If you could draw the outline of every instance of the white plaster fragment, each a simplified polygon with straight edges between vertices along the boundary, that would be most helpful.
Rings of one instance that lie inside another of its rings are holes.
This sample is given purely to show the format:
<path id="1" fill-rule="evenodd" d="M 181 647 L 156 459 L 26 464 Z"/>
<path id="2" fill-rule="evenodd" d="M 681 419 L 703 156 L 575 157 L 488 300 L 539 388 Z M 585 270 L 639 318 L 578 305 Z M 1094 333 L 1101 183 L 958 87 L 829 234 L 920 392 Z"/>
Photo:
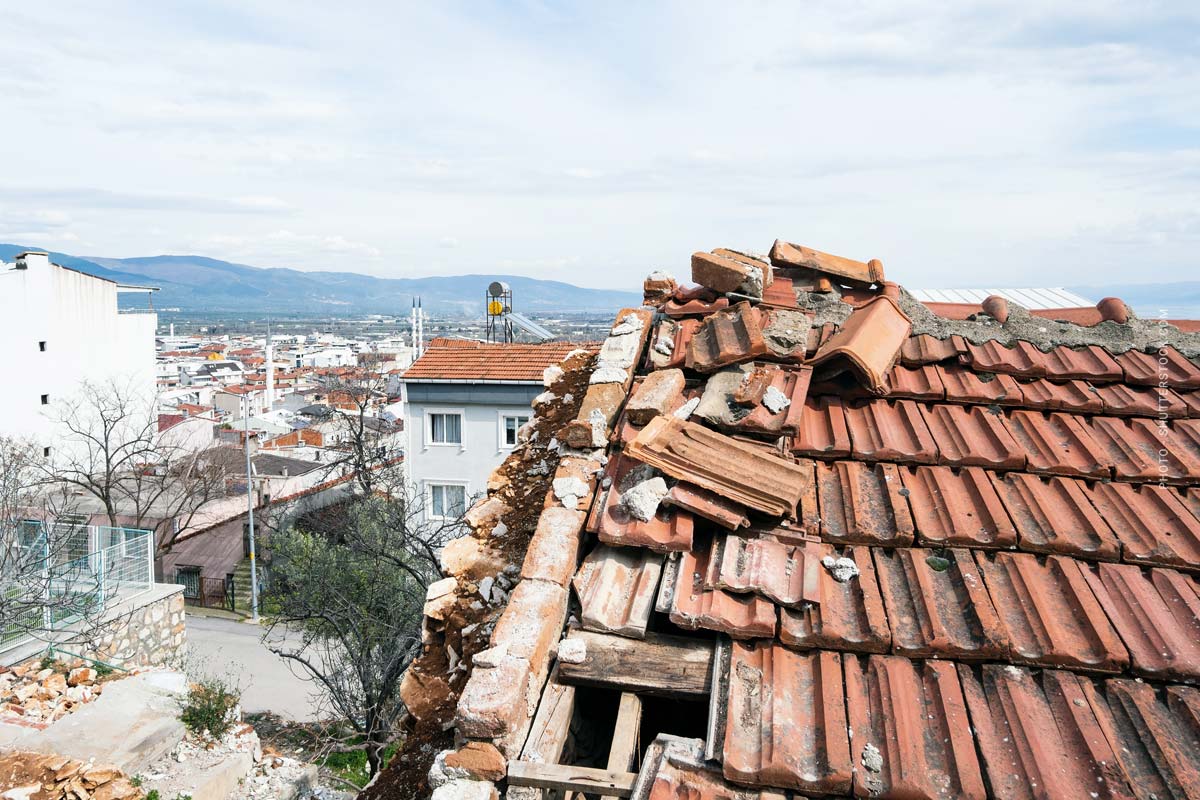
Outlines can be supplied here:
<path id="1" fill-rule="evenodd" d="M 499 667 L 507 655 L 508 647 L 508 642 L 504 641 L 499 643 L 493 647 L 476 653 L 473 658 L 473 662 L 475 666 L 485 668 L 494 668 Z"/>
<path id="2" fill-rule="evenodd" d="M 621 336 L 639 333 L 644 327 L 644 320 L 637 314 L 632 313 L 627 315 L 616 325 L 611 329 L 610 336 Z"/>
<path id="3" fill-rule="evenodd" d="M 765 407 L 774 414 L 778 414 L 791 405 L 791 401 L 784 393 L 774 386 L 769 386 L 764 394 L 762 402 Z"/>
<path id="4" fill-rule="evenodd" d="M 565 663 L 576 664 L 580 664 L 584 662 L 587 656 L 586 642 L 581 639 L 565 639 L 559 643 L 558 650 L 558 660 Z"/>
<path id="5" fill-rule="evenodd" d="M 687 420 L 695 412 L 696 408 L 700 405 L 701 397 L 694 397 L 686 402 L 678 409 L 674 412 L 673 416 L 677 418 Z"/>
<path id="6" fill-rule="evenodd" d="M 822 560 L 822 564 L 830 573 L 833 578 L 840 583 L 844 583 L 859 576 L 860 572 L 856 564 L 852 559 L 845 557 L 835 558 L 832 556 L 825 556 Z"/>
<path id="7" fill-rule="evenodd" d="M 862 765 L 869 771 L 875 773 L 881 772 L 883 765 L 883 758 L 879 748 L 872 743 L 868 742 L 864 746 L 861 756 Z"/>
<path id="8" fill-rule="evenodd" d="M 543 374 L 543 385 L 547 388 L 563 377 L 564 372 L 558 364 L 552 364 L 544 369 Z"/>
<path id="9" fill-rule="evenodd" d="M 652 477 L 635 484 L 621 494 L 619 502 L 620 506 L 634 518 L 643 521 L 649 521 L 653 519 L 661 502 L 668 492 L 668 488 L 665 481 L 662 477 Z"/>

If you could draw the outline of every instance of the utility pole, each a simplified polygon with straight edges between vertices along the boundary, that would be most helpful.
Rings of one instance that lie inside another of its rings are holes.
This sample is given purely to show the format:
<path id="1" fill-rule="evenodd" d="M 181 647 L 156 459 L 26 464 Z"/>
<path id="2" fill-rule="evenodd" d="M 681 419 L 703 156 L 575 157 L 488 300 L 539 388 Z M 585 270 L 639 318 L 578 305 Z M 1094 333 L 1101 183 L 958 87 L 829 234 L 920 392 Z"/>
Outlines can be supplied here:
<path id="1" fill-rule="evenodd" d="M 247 484 L 248 521 L 249 554 L 251 573 L 251 607 L 253 623 L 259 623 L 258 596 L 254 510 L 253 475 L 250 448 L 249 403 L 249 394 L 248 390 L 243 394 L 246 466 Z"/>

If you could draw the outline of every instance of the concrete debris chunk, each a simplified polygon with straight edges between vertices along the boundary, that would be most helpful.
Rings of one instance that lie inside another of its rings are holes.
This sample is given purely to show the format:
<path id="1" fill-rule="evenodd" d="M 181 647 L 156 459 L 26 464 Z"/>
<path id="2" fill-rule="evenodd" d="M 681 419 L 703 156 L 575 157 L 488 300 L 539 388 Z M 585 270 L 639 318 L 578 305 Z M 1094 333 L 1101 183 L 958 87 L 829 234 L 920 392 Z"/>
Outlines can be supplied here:
<path id="1" fill-rule="evenodd" d="M 543 369 L 543 386 L 548 389 L 556 382 L 562 378 L 565 373 L 561 366 L 557 364 L 553 364 Z"/>
<path id="2" fill-rule="evenodd" d="M 587 653 L 586 640 L 573 638 L 564 640 L 559 644 L 558 651 L 558 661 L 571 664 L 581 664 L 587 659 Z"/>
<path id="3" fill-rule="evenodd" d="M 834 558 L 833 556 L 825 556 L 821 562 L 824 568 L 829 571 L 834 580 L 840 583 L 845 583 L 854 578 L 858 577 L 860 573 L 858 566 L 852 559 L 845 557 Z"/>
<path id="4" fill-rule="evenodd" d="M 695 412 L 701 401 L 701 397 L 694 397 L 686 402 L 678 409 L 673 413 L 673 417 L 682 420 L 687 420 Z"/>
<path id="5" fill-rule="evenodd" d="M 773 386 L 769 386 L 764 394 L 762 404 L 770 411 L 775 414 L 779 413 L 791 405 L 791 400 L 778 389 Z"/>
<path id="6" fill-rule="evenodd" d="M 665 414 L 674 409 L 681 399 L 685 384 L 685 379 L 682 370 L 676 369 L 654 370 L 643 380 L 626 405 L 626 412 L 631 422 L 636 425 L 643 425 L 656 416 Z"/>
<path id="7" fill-rule="evenodd" d="M 664 479 L 657 476 L 639 482 L 621 493 L 619 504 L 630 516 L 643 522 L 647 522 L 654 518 L 660 504 L 668 492 L 668 488 Z"/>

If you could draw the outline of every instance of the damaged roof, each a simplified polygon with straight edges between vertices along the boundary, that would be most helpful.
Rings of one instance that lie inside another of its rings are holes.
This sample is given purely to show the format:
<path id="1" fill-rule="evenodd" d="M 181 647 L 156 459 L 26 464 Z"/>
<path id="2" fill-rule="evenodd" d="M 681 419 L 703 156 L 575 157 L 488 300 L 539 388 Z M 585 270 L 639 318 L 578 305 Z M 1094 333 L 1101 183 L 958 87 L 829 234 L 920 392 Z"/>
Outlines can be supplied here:
<path id="1" fill-rule="evenodd" d="M 585 632 L 645 643 L 644 653 L 673 652 L 657 642 L 694 641 L 712 649 L 709 728 L 694 739 L 663 736 L 633 760 L 637 780 L 615 795 L 653 798 L 813 796 L 923 798 L 1200 798 L 1200 335 L 1136 316 L 1111 297 L 1072 320 L 1030 314 L 1015 294 L 966 299 L 976 310 L 944 317 L 886 278 L 879 260 L 857 261 L 778 241 L 767 258 L 727 249 L 692 256 L 692 287 L 655 272 L 644 286 L 653 317 L 632 367 L 590 389 L 576 425 L 601 478 L 576 507 L 586 512 L 569 602 L 546 622 L 558 637 L 569 611 L 567 641 Z M 538 702 L 485 730 L 512 762 L 525 761 L 524 738 Z M 552 673 L 554 652 L 527 668 L 529 696 L 546 696 L 579 667 Z M 459 731 L 479 732 L 472 677 L 459 708 Z M 646 688 L 676 667 L 665 657 L 647 668 Z M 511 772 L 510 786 L 551 786 L 530 782 L 524 766 Z M 571 664 L 608 656 L 572 651 Z M 636 675 L 622 689 L 639 694 Z"/>

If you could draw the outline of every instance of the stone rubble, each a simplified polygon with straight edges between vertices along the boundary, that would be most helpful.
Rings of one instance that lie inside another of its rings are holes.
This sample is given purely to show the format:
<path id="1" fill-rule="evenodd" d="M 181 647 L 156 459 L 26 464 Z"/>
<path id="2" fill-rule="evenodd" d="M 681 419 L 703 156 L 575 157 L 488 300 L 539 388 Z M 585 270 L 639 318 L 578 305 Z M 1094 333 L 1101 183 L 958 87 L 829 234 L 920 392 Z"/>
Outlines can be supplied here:
<path id="1" fill-rule="evenodd" d="M 48 668 L 41 670 L 39 662 L 29 662 L 11 667 L 0 666 L 0 722 L 28 727 L 44 728 L 84 704 L 93 701 L 102 691 L 102 685 L 97 683 L 99 677 L 96 670 L 86 667 L 72 668 L 58 661 Z"/>

